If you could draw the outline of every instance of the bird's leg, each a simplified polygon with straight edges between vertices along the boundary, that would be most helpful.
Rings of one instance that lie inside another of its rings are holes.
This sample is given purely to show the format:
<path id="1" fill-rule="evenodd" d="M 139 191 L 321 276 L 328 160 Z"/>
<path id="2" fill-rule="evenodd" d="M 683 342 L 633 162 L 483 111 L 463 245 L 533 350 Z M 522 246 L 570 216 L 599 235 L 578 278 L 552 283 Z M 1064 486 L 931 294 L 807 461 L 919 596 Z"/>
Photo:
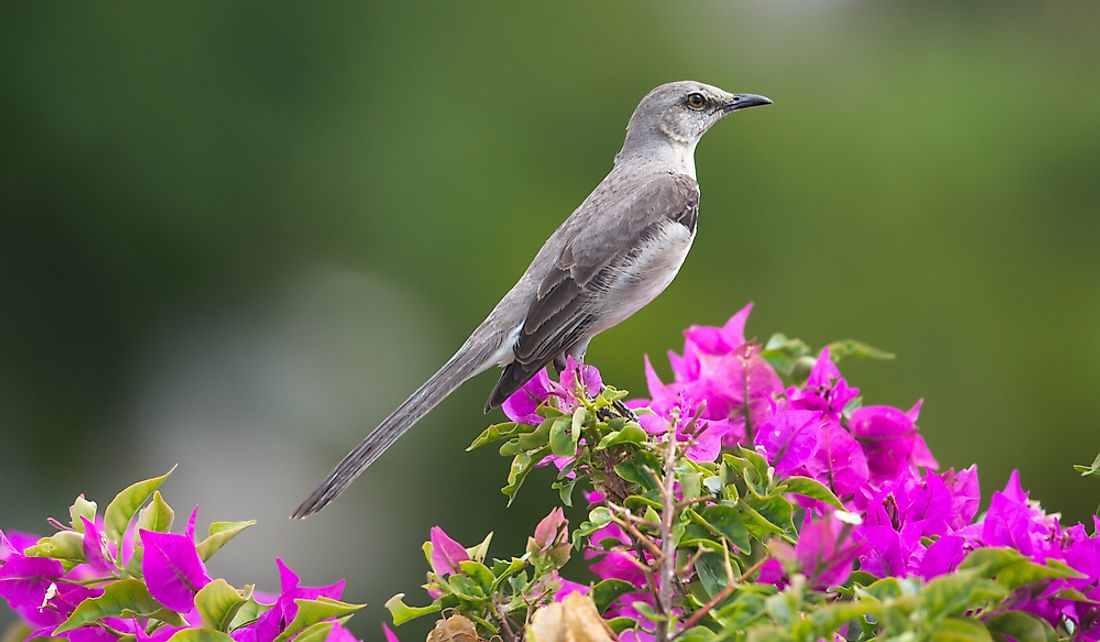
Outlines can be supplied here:
<path id="1" fill-rule="evenodd" d="M 631 421 L 637 422 L 638 418 L 628 406 L 620 399 L 613 402 L 613 406 L 620 415 Z"/>
<path id="2" fill-rule="evenodd" d="M 586 339 L 560 354 L 555 358 L 554 363 L 559 373 L 567 366 L 567 355 L 573 357 L 578 363 L 583 365 L 585 356 L 590 339 Z M 637 417 L 630 408 L 629 409 L 621 399 L 613 402 L 612 406 L 619 415 L 626 418 L 631 421 L 637 422 Z M 601 384 L 600 390 L 595 392 L 595 396 L 602 394 L 607 388 Z M 606 419 L 610 418 L 611 412 L 604 409 L 607 415 Z M 586 391 L 587 395 L 591 391 Z"/>

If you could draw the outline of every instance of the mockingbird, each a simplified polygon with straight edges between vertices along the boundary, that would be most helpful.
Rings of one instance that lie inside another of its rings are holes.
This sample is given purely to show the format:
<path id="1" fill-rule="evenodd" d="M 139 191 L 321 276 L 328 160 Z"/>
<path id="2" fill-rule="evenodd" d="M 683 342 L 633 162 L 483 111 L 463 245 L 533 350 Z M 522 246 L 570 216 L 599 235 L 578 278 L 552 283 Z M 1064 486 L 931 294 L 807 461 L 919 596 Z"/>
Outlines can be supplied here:
<path id="1" fill-rule="evenodd" d="M 697 142 L 715 123 L 736 110 L 772 103 L 767 97 L 750 94 L 733 94 L 703 83 L 684 81 L 661 85 L 642 98 L 628 123 L 625 141 L 608 175 L 544 244 L 522 276 L 454 355 L 349 453 L 292 515 L 300 519 L 320 511 L 415 423 L 464 382 L 496 365 L 504 369 L 485 406 L 486 412 L 499 405 L 550 362 L 560 371 L 568 355 L 581 360 L 593 336 L 619 323 L 649 303 L 673 281 L 695 237 L 699 198 L 694 158 Z"/>

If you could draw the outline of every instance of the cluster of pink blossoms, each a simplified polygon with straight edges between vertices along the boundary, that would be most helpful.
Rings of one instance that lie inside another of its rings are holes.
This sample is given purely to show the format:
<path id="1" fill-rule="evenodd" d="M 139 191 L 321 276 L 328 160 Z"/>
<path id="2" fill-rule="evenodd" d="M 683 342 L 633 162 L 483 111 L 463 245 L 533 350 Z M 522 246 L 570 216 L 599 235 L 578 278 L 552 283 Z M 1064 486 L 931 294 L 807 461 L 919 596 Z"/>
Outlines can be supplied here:
<path id="1" fill-rule="evenodd" d="M 32 630 L 26 639 L 43 638 L 66 639 L 72 642 L 116 642 L 130 635 L 139 642 L 168 642 L 173 636 L 208 626 L 196 604 L 196 595 L 212 581 L 194 540 L 197 508 L 192 513 L 183 533 L 158 532 L 130 527 L 119 546 L 105 536 L 102 515 L 91 520 L 81 516 L 79 533 L 81 563 L 69 564 L 36 554 L 39 537 L 18 532 L 0 533 L 0 595 Z M 281 580 L 281 592 L 276 595 L 255 594 L 257 618 L 228 632 L 234 642 L 271 642 L 280 637 L 293 639 L 293 631 L 286 630 L 300 610 L 296 600 L 340 599 L 345 581 L 318 587 L 303 587 L 298 576 L 280 560 L 276 560 Z M 128 595 L 147 593 L 154 601 L 149 606 L 176 612 L 179 623 L 152 627 L 146 613 L 105 617 L 71 629 L 67 624 L 83 601 L 103 596 L 110 582 L 134 582 L 123 577 L 138 575 L 144 587 L 127 587 Z M 324 642 L 359 642 L 342 624 L 334 621 Z M 136 566 L 141 573 L 122 571 Z"/>
<path id="2" fill-rule="evenodd" d="M 826 349 L 821 352 L 804 386 L 787 388 L 762 354 L 760 345 L 743 337 L 751 303 L 720 327 L 688 328 L 683 354 L 669 353 L 674 380 L 664 384 L 647 358 L 645 364 L 650 398 L 629 400 L 627 406 L 653 410 L 638 419 L 649 434 L 663 434 L 672 426 L 686 426 L 685 418 L 699 417 L 685 455 L 696 461 L 716 461 L 723 447 L 748 446 L 765 456 L 779 478 L 797 475 L 813 478 L 828 486 L 848 509 L 840 513 L 817 501 L 804 501 L 806 513 L 796 546 L 774 543 L 773 554 L 796 567 L 818 589 L 843 583 L 855 568 L 879 577 L 933 577 L 954 571 L 969 552 L 982 547 L 1011 547 L 1036 561 L 1059 560 L 1076 570 L 1082 577 L 1054 580 L 1039 595 L 1021 593 L 1012 608 L 1032 612 L 1056 626 L 1064 616 L 1075 623 L 1077 640 L 1100 641 L 1100 519 L 1094 518 L 1092 537 L 1081 524 L 1063 528 L 1057 515 L 1047 515 L 1021 488 L 1015 472 L 1003 491 L 995 492 L 986 513 L 975 523 L 981 499 L 976 468 L 941 471 L 917 427 L 920 400 L 907 410 L 886 406 L 859 406 L 858 391 L 843 378 Z M 533 409 L 551 397 L 566 411 L 577 406 L 572 383 L 578 375 L 590 393 L 601 386 L 596 368 L 571 364 L 557 384 L 543 372 L 503 406 L 511 420 L 535 425 L 542 420 Z M 619 578 L 643 587 L 644 579 L 635 564 L 599 543 L 610 538 L 629 545 L 630 541 L 613 523 L 591 536 L 590 569 L 601 578 Z M 638 617 L 632 604 L 652 600 L 645 591 L 620 597 L 604 615 Z M 786 583 L 784 566 L 774 558 L 761 570 L 760 579 L 781 585 Z"/>

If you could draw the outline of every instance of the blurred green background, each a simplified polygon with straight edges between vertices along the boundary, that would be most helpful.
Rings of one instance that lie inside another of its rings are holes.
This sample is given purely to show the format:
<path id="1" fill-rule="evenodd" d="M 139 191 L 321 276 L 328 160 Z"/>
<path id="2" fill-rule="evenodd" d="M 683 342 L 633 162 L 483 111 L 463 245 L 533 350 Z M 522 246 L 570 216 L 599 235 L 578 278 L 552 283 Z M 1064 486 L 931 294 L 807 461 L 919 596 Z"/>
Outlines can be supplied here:
<path id="1" fill-rule="evenodd" d="M 636 100 L 658 83 L 688 78 L 773 97 L 775 106 L 736 114 L 707 135 L 696 156 L 703 196 L 700 237 L 678 280 L 656 303 L 596 341 L 589 356 L 615 385 L 641 391 L 644 352 L 668 372 L 663 356 L 690 323 L 720 323 L 750 299 L 756 302 L 749 335 L 784 331 L 814 344 L 852 336 L 899 354 L 896 362 L 856 363 L 844 369 L 869 402 L 907 406 L 924 396 L 921 430 L 945 467 L 978 462 L 986 498 L 1018 467 L 1027 489 L 1073 521 L 1095 510 L 1100 489 L 1071 470 L 1100 450 L 1096 405 L 1100 378 L 1100 125 L 1099 3 L 824 2 L 384 3 L 10 3 L 0 29 L 3 134 L 0 253 L 0 526 L 42 532 L 81 490 L 104 505 L 123 484 L 182 464 L 165 491 L 179 511 L 201 501 L 200 520 L 257 518 L 261 523 L 215 559 L 212 572 L 274 589 L 274 556 L 281 555 L 312 584 L 348 577 L 346 598 L 371 602 L 353 629 L 376 640 L 386 597 L 403 590 L 420 603 L 424 566 L 419 546 L 434 523 L 469 545 L 493 528 L 498 555 L 515 552 L 551 501 L 547 475 L 534 475 L 510 511 L 499 493 L 507 463 L 490 450 L 465 455 L 463 448 L 490 418 L 479 413 L 493 375 L 474 380 L 423 421 L 327 512 L 302 524 L 285 517 L 346 450 L 447 358 L 521 272 L 544 238 L 607 172 Z M 410 624 L 401 636 L 423 639 Z"/>

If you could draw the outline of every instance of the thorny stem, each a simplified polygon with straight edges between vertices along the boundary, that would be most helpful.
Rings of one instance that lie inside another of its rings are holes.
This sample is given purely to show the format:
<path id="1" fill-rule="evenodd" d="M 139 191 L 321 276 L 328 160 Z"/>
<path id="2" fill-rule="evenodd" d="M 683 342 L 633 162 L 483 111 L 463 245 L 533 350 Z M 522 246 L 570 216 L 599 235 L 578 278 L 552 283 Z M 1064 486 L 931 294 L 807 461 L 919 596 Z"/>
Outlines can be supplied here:
<path id="1" fill-rule="evenodd" d="M 682 577 L 692 570 L 696 564 L 707 551 L 702 547 L 699 547 L 692 555 L 677 571 L 678 576 Z"/>
<path id="2" fill-rule="evenodd" d="M 676 569 L 675 558 L 675 543 L 672 536 L 673 523 L 676 506 L 674 491 L 677 443 L 675 419 L 672 428 L 666 435 L 667 448 L 664 466 L 664 483 L 661 491 L 662 501 L 662 519 L 660 527 L 661 548 L 658 602 L 663 620 L 657 624 L 656 642 L 666 642 L 669 638 L 669 622 L 672 613 L 673 583 Z"/>
<path id="3" fill-rule="evenodd" d="M 640 532 L 628 519 L 623 519 L 612 514 L 612 520 L 624 529 L 656 559 L 660 559 L 664 553 L 661 549 L 656 546 L 651 539 Z M 613 504 L 608 504 L 612 509 L 625 511 L 626 509 L 617 506 Z"/>
<path id="4" fill-rule="evenodd" d="M 496 611 L 504 633 L 504 639 L 508 642 L 517 642 L 517 638 L 511 627 L 510 622 L 501 604 L 494 599 L 492 603 Z"/>

